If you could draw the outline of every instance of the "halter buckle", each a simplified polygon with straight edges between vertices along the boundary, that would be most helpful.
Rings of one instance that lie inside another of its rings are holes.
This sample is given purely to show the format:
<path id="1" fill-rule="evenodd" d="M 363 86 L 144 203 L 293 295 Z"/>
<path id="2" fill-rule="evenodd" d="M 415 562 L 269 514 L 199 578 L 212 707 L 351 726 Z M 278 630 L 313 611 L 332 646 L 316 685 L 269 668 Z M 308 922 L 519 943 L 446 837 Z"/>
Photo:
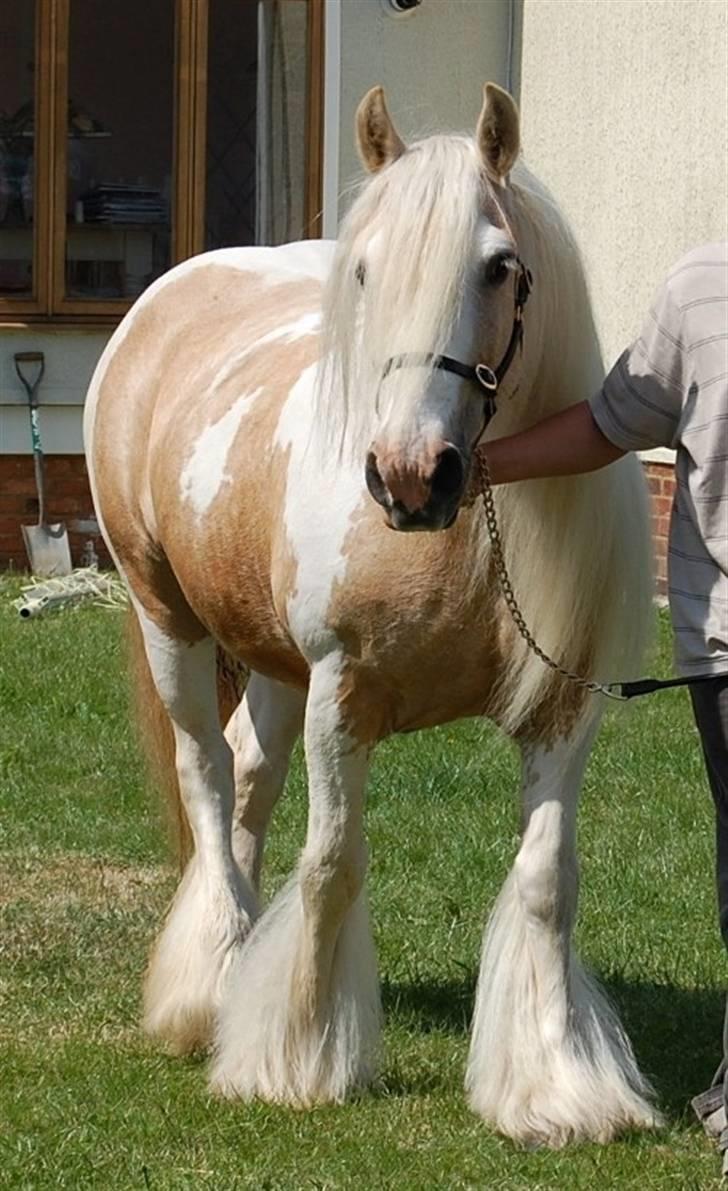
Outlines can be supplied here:
<path id="1" fill-rule="evenodd" d="M 483 390 L 489 393 L 496 393 L 498 386 L 498 380 L 494 371 L 487 365 L 483 363 L 479 363 L 474 366 L 474 372 L 478 382 Z"/>

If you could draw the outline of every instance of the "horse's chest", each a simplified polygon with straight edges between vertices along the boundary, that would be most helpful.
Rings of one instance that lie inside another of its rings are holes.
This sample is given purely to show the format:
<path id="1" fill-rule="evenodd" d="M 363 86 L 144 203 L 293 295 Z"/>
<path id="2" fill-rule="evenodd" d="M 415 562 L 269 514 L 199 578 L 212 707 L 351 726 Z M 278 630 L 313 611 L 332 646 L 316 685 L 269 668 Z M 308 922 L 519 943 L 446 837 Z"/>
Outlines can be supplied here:
<path id="1" fill-rule="evenodd" d="M 332 650 L 341 651 L 350 666 L 354 684 L 376 685 L 378 702 L 386 704 L 386 731 L 418 727 L 485 710 L 497 671 L 497 641 L 488 607 L 488 592 L 473 582 L 466 552 L 467 526 L 436 535 L 400 535 L 386 528 L 365 491 L 342 493 L 338 508 L 342 523 L 337 534 L 328 533 L 326 518 L 310 520 L 306 532 L 289 540 L 290 553 L 281 572 L 278 601 L 292 636 L 311 663 Z M 279 599 L 287 587 L 288 598 Z M 342 522 L 348 505 L 346 525 Z"/>

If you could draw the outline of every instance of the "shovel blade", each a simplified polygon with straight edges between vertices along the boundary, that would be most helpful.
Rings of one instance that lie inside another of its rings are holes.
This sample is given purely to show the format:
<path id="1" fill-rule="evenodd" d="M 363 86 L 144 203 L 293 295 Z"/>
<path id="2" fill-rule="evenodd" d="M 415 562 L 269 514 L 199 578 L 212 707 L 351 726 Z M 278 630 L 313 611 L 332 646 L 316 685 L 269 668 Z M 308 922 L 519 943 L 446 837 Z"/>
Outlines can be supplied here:
<path id="1" fill-rule="evenodd" d="M 53 525 L 21 526 L 32 574 L 43 577 L 63 576 L 70 574 L 72 567 L 69 542 L 65 526 L 61 523 Z"/>

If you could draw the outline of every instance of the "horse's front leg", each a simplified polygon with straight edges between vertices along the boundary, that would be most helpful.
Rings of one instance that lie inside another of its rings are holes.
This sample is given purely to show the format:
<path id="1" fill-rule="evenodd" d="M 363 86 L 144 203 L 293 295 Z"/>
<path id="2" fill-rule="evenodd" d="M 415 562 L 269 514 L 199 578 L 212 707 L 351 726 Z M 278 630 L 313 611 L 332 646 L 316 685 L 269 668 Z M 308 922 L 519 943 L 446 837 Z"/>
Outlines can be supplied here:
<path id="1" fill-rule="evenodd" d="M 379 1031 L 380 1008 L 375 956 L 363 888 L 366 864 L 363 824 L 364 789 L 368 765 L 368 748 L 358 741 L 341 706 L 342 660 L 332 655 L 313 667 L 305 716 L 305 744 L 309 786 L 309 815 L 307 839 L 296 874 L 261 917 L 240 956 L 221 1011 L 211 1084 L 223 1094 L 303 1105 L 340 1099 L 370 1079 Z"/>
<path id="2" fill-rule="evenodd" d="M 651 1088 L 639 1072 L 630 1044 L 612 1007 L 573 953 L 571 937 L 577 902 L 576 810 L 585 764 L 594 735 L 594 726 L 549 747 L 522 744 L 523 780 L 523 834 L 518 856 L 495 906 L 485 933 L 466 1083 L 472 1108 L 505 1134 L 522 1143 L 557 1146 L 576 1140 L 607 1141 L 624 1128 L 656 1125 L 660 1118 L 650 1103 Z"/>

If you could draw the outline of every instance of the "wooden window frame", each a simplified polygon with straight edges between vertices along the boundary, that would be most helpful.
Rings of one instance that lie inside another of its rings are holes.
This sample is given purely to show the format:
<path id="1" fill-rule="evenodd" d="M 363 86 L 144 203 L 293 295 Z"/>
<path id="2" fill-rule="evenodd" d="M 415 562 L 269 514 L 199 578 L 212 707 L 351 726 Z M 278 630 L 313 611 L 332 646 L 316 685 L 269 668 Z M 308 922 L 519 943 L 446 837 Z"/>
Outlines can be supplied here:
<path id="1" fill-rule="evenodd" d="M 115 326 L 134 301 L 126 299 L 76 299 L 65 297 L 67 149 L 66 123 L 71 0 L 36 0 L 35 56 L 36 66 L 34 176 L 33 297 L 18 299 L 0 296 L 0 326 Z M 208 25 L 210 0 L 175 0 L 173 143 L 172 265 L 204 250 Z M 321 236 L 324 88 L 324 0 L 307 0 L 307 94 L 304 223 L 308 239 Z"/>

